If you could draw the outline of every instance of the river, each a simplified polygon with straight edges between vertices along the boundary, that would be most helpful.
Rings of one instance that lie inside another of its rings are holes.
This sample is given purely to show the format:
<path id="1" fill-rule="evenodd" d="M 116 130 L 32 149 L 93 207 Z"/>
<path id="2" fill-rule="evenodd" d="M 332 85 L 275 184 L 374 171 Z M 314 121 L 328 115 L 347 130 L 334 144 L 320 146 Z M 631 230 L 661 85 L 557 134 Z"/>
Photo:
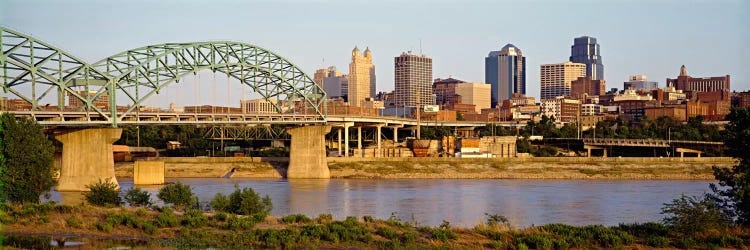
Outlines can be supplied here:
<path id="1" fill-rule="evenodd" d="M 278 216 L 300 213 L 313 217 L 323 213 L 329 213 L 339 220 L 349 216 L 359 216 L 370 215 L 377 218 L 387 219 L 394 214 L 403 220 L 431 226 L 439 225 L 445 219 L 453 225 L 471 227 L 485 220 L 485 213 L 505 215 L 515 227 L 556 223 L 579 225 L 597 224 L 614 225 L 622 223 L 657 221 L 664 217 L 659 213 L 663 204 L 682 195 L 700 195 L 708 191 L 708 181 L 674 181 L 550 180 L 486 180 L 464 179 L 353 179 L 309 180 L 218 178 L 167 178 L 168 183 L 179 181 L 191 186 L 201 202 L 207 202 L 218 192 L 227 194 L 233 192 L 235 183 L 241 187 L 251 187 L 257 192 L 271 197 L 274 205 L 272 214 Z M 133 186 L 132 179 L 119 179 L 123 192 Z M 156 194 L 161 186 L 144 186 L 152 195 L 152 200 L 157 201 Z M 51 199 L 59 201 L 62 195 L 53 191 Z"/>

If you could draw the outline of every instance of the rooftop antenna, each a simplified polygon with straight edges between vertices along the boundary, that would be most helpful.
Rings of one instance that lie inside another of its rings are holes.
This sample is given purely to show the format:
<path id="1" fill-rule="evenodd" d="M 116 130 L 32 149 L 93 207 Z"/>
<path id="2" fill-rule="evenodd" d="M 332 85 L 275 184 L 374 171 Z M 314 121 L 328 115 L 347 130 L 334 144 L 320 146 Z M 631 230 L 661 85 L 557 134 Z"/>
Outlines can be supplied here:
<path id="1" fill-rule="evenodd" d="M 423 55 L 422 49 L 422 45 L 421 38 L 419 38 L 419 47 L 420 55 Z"/>

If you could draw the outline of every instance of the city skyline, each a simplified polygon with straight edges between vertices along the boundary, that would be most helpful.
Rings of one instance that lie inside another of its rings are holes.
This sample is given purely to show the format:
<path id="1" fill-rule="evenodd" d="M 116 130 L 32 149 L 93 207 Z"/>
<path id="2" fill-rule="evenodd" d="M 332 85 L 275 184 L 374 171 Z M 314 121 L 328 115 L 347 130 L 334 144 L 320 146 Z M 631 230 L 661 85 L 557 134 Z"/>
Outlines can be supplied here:
<path id="1" fill-rule="evenodd" d="M 539 66 L 568 60 L 573 39 L 582 36 L 596 37 L 607 59 L 605 80 L 610 83 L 627 82 L 628 76 L 644 74 L 664 88 L 666 79 L 678 76 L 681 64 L 689 67 L 693 76 L 731 75 L 733 79 L 732 90 L 750 90 L 750 72 L 743 71 L 748 65 L 742 59 L 750 56 L 742 41 L 748 40 L 748 33 L 741 24 L 749 22 L 747 14 L 742 12 L 749 5 L 743 1 L 693 2 L 686 4 L 677 1 L 588 3 L 584 2 L 509 3 L 467 2 L 458 8 L 450 1 L 439 1 L 428 5 L 423 2 L 387 2 L 379 4 L 336 2 L 228 2 L 207 6 L 194 2 L 158 2 L 148 9 L 138 8 L 136 4 L 78 1 L 74 4 L 36 1 L 4 1 L 0 6 L 0 22 L 4 26 L 31 34 L 81 57 L 89 62 L 129 49 L 156 43 L 219 40 L 239 40 L 265 47 L 291 60 L 312 77 L 316 69 L 333 65 L 343 69 L 349 62 L 348 52 L 354 44 L 367 44 L 376 52 L 373 60 L 378 78 L 377 92 L 394 90 L 394 78 L 390 58 L 408 50 L 429 54 L 434 60 L 434 78 L 456 77 L 471 82 L 483 82 L 484 74 L 483 60 L 487 52 L 510 42 L 523 49 L 527 62 L 527 95 L 538 97 L 540 84 Z M 515 11 L 490 23 L 483 22 L 481 16 L 497 6 L 508 6 Z M 348 34 L 333 40 L 316 34 L 320 26 Z M 495 28 L 496 24 L 518 19 L 528 20 L 512 31 Z M 433 17 L 430 13 L 451 10 L 455 17 L 448 20 Z M 412 17 L 401 17 L 399 10 L 422 9 Z M 32 11 L 38 13 L 38 22 L 26 22 L 26 13 Z M 130 12 L 138 13 L 138 19 L 110 18 Z M 190 18 L 205 12 L 223 14 L 197 20 Z M 298 18 L 295 13 L 318 12 L 315 18 Z M 424 19 L 405 26 L 401 20 L 390 20 L 396 16 L 411 21 Z M 284 15 L 284 21 L 270 21 L 274 15 Z M 622 20 L 633 13 L 645 18 Z M 584 25 L 571 25 L 590 19 L 598 21 Z M 565 17 L 565 22 L 548 22 L 556 17 Z M 252 14 L 243 13 L 244 9 L 258 9 Z M 176 11 L 160 12 L 167 8 L 176 8 Z M 357 20 L 350 23 L 343 23 L 338 20 Z M 299 39 L 309 35 L 316 39 Z M 361 14 L 361 9 L 369 9 L 367 13 Z M 723 39 L 706 39 L 719 36 Z M 65 13 L 80 13 L 72 16 Z M 692 16 L 687 20 L 682 16 Z"/>

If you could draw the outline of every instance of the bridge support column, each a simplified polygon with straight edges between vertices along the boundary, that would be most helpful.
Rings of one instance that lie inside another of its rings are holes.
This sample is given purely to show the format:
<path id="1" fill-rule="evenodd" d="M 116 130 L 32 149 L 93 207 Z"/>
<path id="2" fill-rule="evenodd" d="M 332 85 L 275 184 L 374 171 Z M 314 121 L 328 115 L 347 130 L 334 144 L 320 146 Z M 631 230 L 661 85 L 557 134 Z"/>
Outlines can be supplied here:
<path id="1" fill-rule="evenodd" d="M 376 157 L 380 157 L 382 156 L 381 143 L 381 138 L 382 136 L 381 129 L 383 125 L 379 125 L 376 125 L 377 134 L 376 132 L 377 140 L 376 138 L 377 144 L 377 150 Z"/>
<path id="2" fill-rule="evenodd" d="M 93 129 L 84 129 L 65 133 L 54 137 L 63 144 L 62 157 L 62 164 L 60 172 L 60 176 L 56 190 L 59 191 L 86 191 L 90 190 L 85 186 L 96 182 L 100 180 L 113 182 L 119 186 L 115 176 L 112 144 L 120 138 L 122 131 L 120 128 L 97 128 Z"/>
<path id="3" fill-rule="evenodd" d="M 344 126 L 344 143 L 345 141 L 344 150 L 345 150 L 344 155 L 345 157 L 349 157 L 349 126 Z"/>
<path id="4" fill-rule="evenodd" d="M 398 142 L 398 127 L 393 127 L 393 135 L 394 139 L 393 140 L 394 144 L 397 144 Z"/>
<path id="5" fill-rule="evenodd" d="M 357 128 L 357 143 L 358 149 L 360 153 L 361 154 L 357 156 L 359 157 L 362 157 L 361 153 L 362 151 L 362 128 L 363 127 L 359 126 Z"/>
<path id="6" fill-rule="evenodd" d="M 338 128 L 338 144 L 337 148 L 338 152 L 338 156 L 341 156 L 342 154 L 342 129 L 340 128 Z"/>
<path id="7" fill-rule="evenodd" d="M 325 135 L 330 132 L 331 126 L 304 126 L 302 127 L 288 128 L 287 133 L 291 135 L 291 143 L 289 164 L 286 177 L 290 179 L 297 178 L 306 178 L 311 179 L 330 178 L 330 172 L 327 163 L 325 151 Z"/>

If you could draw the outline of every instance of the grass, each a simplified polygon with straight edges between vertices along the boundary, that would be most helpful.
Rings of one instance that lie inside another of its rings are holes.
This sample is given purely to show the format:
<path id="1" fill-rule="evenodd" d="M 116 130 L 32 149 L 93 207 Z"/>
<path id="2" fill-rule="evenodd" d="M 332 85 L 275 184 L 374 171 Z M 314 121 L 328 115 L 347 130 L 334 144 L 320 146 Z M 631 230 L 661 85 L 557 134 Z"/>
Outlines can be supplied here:
<path id="1" fill-rule="evenodd" d="M 648 223 L 613 226 L 576 226 L 553 224 L 517 229 L 510 227 L 501 216 L 489 217 L 488 222 L 472 228 L 456 228 L 445 222 L 436 227 L 425 227 L 402 221 L 395 215 L 387 219 L 348 217 L 342 220 L 334 220 L 330 214 L 324 214 L 312 219 L 304 215 L 290 215 L 279 218 L 268 218 L 264 221 L 256 218 L 223 213 L 207 214 L 197 210 L 178 213 L 166 208 L 157 209 L 104 208 L 87 206 L 60 208 L 55 204 L 43 205 L 11 206 L 3 211 L 8 219 L 4 228 L 10 233 L 60 233 L 86 235 L 119 236 L 152 239 L 150 243 L 162 248 L 326 248 L 449 249 L 471 249 L 486 248 L 509 249 L 600 249 L 623 248 L 746 248 L 750 243 L 750 228 L 733 228 L 709 231 L 692 237 L 684 237 L 670 230 L 660 223 Z M 39 220 L 48 220 L 40 225 Z"/>

